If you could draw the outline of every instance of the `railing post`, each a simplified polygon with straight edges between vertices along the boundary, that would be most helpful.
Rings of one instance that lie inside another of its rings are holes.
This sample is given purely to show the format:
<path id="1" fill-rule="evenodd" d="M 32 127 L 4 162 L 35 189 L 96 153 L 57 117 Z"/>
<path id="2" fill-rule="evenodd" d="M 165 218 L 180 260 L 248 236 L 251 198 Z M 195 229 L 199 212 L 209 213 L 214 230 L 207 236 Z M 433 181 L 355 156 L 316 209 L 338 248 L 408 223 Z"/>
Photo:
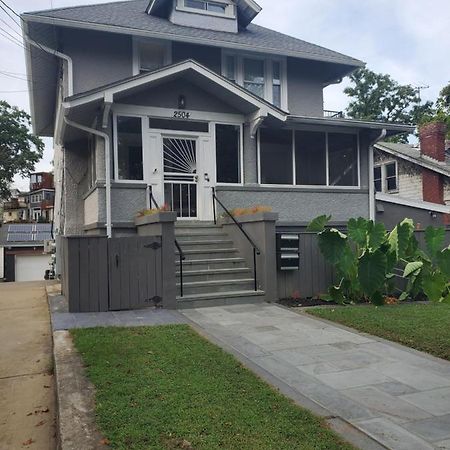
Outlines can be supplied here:
<path id="1" fill-rule="evenodd" d="M 217 225 L 217 219 L 216 204 L 216 200 L 215 187 L 212 187 L 212 192 L 213 206 L 213 210 L 214 224 Z"/>
<path id="2" fill-rule="evenodd" d="M 253 249 L 253 253 L 254 271 L 254 291 L 256 292 L 258 291 L 257 278 L 257 251 L 255 247 Z"/>

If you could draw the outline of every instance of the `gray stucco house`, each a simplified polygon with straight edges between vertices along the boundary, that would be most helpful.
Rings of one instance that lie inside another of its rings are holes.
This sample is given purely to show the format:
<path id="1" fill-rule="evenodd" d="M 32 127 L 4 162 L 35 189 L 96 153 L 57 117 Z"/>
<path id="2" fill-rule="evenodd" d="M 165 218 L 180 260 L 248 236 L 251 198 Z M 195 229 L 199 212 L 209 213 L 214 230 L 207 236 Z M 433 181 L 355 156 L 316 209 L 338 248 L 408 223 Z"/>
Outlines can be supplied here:
<path id="1" fill-rule="evenodd" d="M 178 215 L 180 221 L 211 221 L 214 214 L 212 187 L 227 208 L 267 205 L 279 214 L 278 227 L 300 227 L 321 214 L 331 214 L 337 223 L 356 216 L 375 217 L 375 197 L 373 177 L 373 144 L 379 139 L 412 130 L 404 125 L 371 123 L 328 116 L 323 109 L 323 91 L 326 86 L 340 82 L 342 78 L 364 64 L 360 61 L 328 49 L 252 24 L 261 9 L 253 0 L 131 0 L 97 5 L 63 8 L 22 14 L 23 30 L 27 47 L 27 67 L 30 85 L 33 126 L 37 134 L 54 138 L 56 199 L 55 230 L 59 235 L 100 234 L 124 236 L 136 233 L 134 219 L 138 211 L 150 207 L 150 191 L 160 204 L 168 204 Z"/>

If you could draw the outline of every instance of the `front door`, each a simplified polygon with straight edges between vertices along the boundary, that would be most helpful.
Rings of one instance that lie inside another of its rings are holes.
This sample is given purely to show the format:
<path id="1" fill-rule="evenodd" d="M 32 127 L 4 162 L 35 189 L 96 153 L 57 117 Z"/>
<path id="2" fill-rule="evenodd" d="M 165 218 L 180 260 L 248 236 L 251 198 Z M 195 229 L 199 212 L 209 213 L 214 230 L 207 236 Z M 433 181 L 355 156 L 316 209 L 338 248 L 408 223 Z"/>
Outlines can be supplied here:
<path id="1" fill-rule="evenodd" d="M 198 199 L 198 185 L 199 181 L 198 168 L 198 140 L 191 137 L 187 138 L 175 136 L 162 136 L 164 185 L 164 202 L 174 211 L 175 211 L 180 219 L 197 219 L 199 210 Z"/>

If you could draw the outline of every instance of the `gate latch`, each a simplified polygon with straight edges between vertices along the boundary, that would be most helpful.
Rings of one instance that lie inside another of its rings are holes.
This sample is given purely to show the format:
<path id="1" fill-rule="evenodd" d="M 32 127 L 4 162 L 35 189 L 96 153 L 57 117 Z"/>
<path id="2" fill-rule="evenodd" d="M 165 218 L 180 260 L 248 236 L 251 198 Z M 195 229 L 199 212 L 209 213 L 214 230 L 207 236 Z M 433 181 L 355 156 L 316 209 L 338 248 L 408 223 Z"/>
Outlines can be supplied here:
<path id="1" fill-rule="evenodd" d="M 156 242 L 154 242 L 150 244 L 144 245 L 144 248 L 146 248 L 154 250 L 160 249 L 162 247 L 161 243 L 154 241 Z"/>

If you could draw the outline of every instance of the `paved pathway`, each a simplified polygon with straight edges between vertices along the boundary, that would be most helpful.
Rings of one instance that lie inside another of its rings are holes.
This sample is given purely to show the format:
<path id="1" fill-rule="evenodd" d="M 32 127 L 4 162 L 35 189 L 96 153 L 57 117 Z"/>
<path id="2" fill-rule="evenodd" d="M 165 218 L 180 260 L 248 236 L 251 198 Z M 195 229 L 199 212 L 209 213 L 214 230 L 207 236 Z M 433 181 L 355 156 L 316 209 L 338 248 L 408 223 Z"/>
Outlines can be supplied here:
<path id="1" fill-rule="evenodd" d="M 242 305 L 234 306 L 189 310 L 183 313 L 209 334 L 241 354 L 252 362 L 289 386 L 293 391 L 322 406 L 333 415 L 343 418 L 388 448 L 395 450 L 413 450 L 450 449 L 450 363 L 380 339 L 355 332 L 273 305 Z"/>
<path id="2" fill-rule="evenodd" d="M 52 342 L 46 292 L 44 283 L 0 283 L 0 446 L 1 450 L 31 449 L 36 450 L 55 450 L 55 408 L 54 379 L 52 373 Z"/>

